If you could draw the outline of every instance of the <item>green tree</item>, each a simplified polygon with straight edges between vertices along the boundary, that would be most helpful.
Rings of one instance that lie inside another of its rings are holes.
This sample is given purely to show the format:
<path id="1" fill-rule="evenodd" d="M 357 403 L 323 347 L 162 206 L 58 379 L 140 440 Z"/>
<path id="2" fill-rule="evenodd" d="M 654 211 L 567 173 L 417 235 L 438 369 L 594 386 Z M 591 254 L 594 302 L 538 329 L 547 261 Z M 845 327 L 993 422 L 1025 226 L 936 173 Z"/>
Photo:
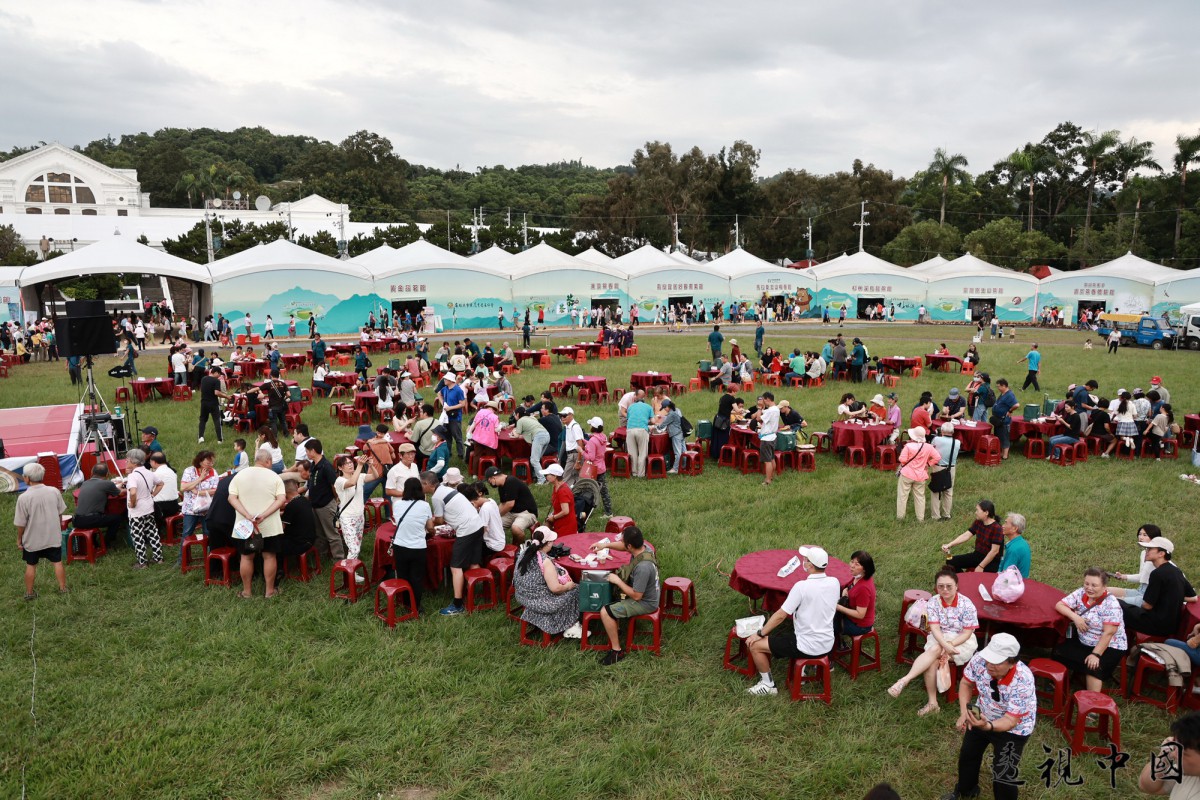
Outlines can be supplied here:
<path id="1" fill-rule="evenodd" d="M 1087 185 L 1087 206 L 1083 236 L 1083 250 L 1087 252 L 1096 182 L 1101 175 L 1111 169 L 1114 163 L 1113 152 L 1119 143 L 1119 130 L 1111 130 L 1102 132 L 1083 132 L 1082 141 L 1078 148 L 1078 153 L 1085 167 L 1084 179 Z"/>
<path id="2" fill-rule="evenodd" d="M 1187 196 L 1186 192 L 1187 174 L 1190 165 L 1200 160 L 1200 134 L 1189 136 L 1179 135 L 1176 139 L 1177 151 L 1173 160 L 1175 169 L 1179 179 L 1179 187 L 1174 237 L 1173 258 L 1178 256 L 1179 252 L 1184 210 Z"/>
<path id="3" fill-rule="evenodd" d="M 903 266 L 910 266 L 927 260 L 937 255 L 948 257 L 960 251 L 963 239 L 959 230 L 954 225 L 943 225 L 927 219 L 905 227 L 882 249 L 882 257 L 889 262 Z"/>
<path id="4" fill-rule="evenodd" d="M 0 226 L 0 266 L 28 266 L 37 262 L 38 258 L 37 254 L 25 247 L 19 234 L 12 224 Z"/>
<path id="5" fill-rule="evenodd" d="M 961 154 L 948 155 L 944 148 L 937 148 L 933 158 L 925 174 L 929 179 L 939 181 L 941 189 L 941 201 L 939 225 L 943 225 L 945 220 L 946 196 L 951 183 L 967 184 L 970 180 L 970 174 L 964 169 L 968 164 L 966 157 Z"/>
<path id="6" fill-rule="evenodd" d="M 1142 170 L 1150 170 L 1158 173 L 1162 173 L 1162 167 L 1153 156 L 1153 142 L 1139 141 L 1133 136 L 1127 141 L 1118 143 L 1113 155 L 1122 188 L 1133 192 L 1136 198 L 1133 224 L 1130 231 L 1129 244 L 1131 249 L 1137 239 L 1141 208 L 1143 182 L 1136 180 L 1133 173 Z"/>
<path id="7" fill-rule="evenodd" d="M 963 241 L 963 249 L 979 258 L 999 266 L 1021 270 L 1035 264 L 1043 264 L 1062 258 L 1066 253 L 1066 248 L 1040 232 L 1023 232 L 1019 222 L 1010 217 L 993 221 L 966 236 Z"/>

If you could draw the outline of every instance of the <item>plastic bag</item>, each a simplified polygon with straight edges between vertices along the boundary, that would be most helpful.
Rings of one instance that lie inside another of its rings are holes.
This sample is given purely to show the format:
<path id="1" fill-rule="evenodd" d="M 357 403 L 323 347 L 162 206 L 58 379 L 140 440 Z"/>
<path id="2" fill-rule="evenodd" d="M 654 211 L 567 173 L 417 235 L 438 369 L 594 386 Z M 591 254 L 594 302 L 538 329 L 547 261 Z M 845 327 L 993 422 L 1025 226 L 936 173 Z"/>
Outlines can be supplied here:
<path id="1" fill-rule="evenodd" d="M 925 599 L 918 599 L 908 607 L 904 616 L 904 622 L 911 627 L 921 629 L 926 628 L 927 606 L 928 601 Z"/>
<path id="2" fill-rule="evenodd" d="M 1024 581 L 1017 566 L 1010 566 L 1001 572 L 994 581 L 991 592 L 996 599 L 1002 602 L 1009 603 L 1015 602 L 1021 598 L 1025 588 Z"/>
<path id="3" fill-rule="evenodd" d="M 936 673 L 936 682 L 938 694 L 946 692 L 950 689 L 953 682 L 953 677 L 950 666 L 948 656 L 943 655 L 940 659 Z"/>
<path id="4" fill-rule="evenodd" d="M 758 615 L 735 620 L 735 627 L 738 637 L 744 639 L 757 633 L 765 623 L 766 619 L 765 615 Z"/>

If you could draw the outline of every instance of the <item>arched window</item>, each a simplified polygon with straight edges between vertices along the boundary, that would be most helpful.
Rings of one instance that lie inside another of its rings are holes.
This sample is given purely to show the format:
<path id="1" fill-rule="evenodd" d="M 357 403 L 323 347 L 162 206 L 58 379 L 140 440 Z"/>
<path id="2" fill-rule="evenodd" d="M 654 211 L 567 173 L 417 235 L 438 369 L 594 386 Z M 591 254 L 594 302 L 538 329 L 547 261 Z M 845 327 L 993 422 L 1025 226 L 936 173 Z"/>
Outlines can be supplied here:
<path id="1" fill-rule="evenodd" d="M 78 178 L 67 173 L 48 172 L 35 178 L 27 187 L 26 203 L 75 204 L 89 204 L 94 205 L 96 201 L 93 191 Z M 70 213 L 64 210 L 56 213 Z"/>
<path id="2" fill-rule="evenodd" d="M 35 215 L 39 215 L 42 213 L 42 209 L 35 207 L 30 207 L 25 210 L 27 214 Z"/>
<path id="3" fill-rule="evenodd" d="M 86 216 L 96 216 L 98 213 L 96 209 L 84 208 L 81 213 Z"/>

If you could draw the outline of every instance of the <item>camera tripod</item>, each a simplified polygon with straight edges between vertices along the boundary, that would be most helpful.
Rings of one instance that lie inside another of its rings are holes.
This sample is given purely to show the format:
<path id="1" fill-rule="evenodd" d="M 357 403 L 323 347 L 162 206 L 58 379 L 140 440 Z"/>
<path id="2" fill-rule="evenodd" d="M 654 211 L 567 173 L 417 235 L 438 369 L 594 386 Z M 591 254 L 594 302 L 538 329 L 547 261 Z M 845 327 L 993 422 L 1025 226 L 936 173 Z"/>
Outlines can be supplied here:
<path id="1" fill-rule="evenodd" d="M 102 454 L 107 457 L 102 463 L 111 463 L 116 473 L 123 477 L 117 457 L 105 436 L 100 432 L 100 424 L 109 423 L 111 429 L 112 416 L 108 406 L 98 391 L 94 378 L 92 355 L 87 355 L 86 360 L 86 379 L 84 395 L 89 401 L 87 409 L 81 417 L 86 430 L 76 450 L 77 465 L 81 463 L 81 456 L 86 451 L 89 443 L 95 445 L 97 455 Z M 77 467 L 81 473 L 81 468 Z"/>

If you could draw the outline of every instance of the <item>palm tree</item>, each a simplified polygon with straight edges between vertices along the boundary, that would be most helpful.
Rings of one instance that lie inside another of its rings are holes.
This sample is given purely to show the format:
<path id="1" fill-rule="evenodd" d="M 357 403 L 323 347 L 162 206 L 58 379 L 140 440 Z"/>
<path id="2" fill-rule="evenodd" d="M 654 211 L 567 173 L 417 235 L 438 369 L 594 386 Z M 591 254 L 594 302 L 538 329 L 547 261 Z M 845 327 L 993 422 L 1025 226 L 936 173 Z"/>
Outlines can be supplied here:
<path id="1" fill-rule="evenodd" d="M 1174 240 L 1173 258 L 1177 257 L 1179 242 L 1181 234 L 1182 216 L 1186 195 L 1186 182 L 1188 165 L 1200 161 L 1200 134 L 1190 136 L 1176 136 L 1177 153 L 1174 158 L 1174 166 L 1180 177 L 1180 184 Z"/>
<path id="2" fill-rule="evenodd" d="M 1095 185 L 1100 167 L 1105 167 L 1113 155 L 1112 150 L 1119 144 L 1119 130 L 1111 130 L 1100 133 L 1088 131 L 1082 134 L 1083 141 L 1076 151 L 1087 167 L 1088 185 L 1087 207 L 1082 246 L 1083 253 L 1087 252 Z"/>
<path id="3" fill-rule="evenodd" d="M 930 164 L 926 174 L 928 178 L 941 178 L 941 202 L 939 226 L 944 225 L 946 201 L 950 181 L 965 183 L 969 181 L 971 175 L 964 169 L 968 164 L 968 160 L 962 154 L 948 155 L 944 148 L 936 148 L 933 160 Z"/>
<path id="4" fill-rule="evenodd" d="M 1139 142 L 1136 138 L 1132 138 L 1126 142 L 1119 142 L 1114 153 L 1114 158 L 1123 187 L 1130 187 L 1130 174 L 1137 170 L 1147 169 L 1162 173 L 1162 167 L 1152 156 L 1153 142 Z M 1139 223 L 1142 192 L 1141 184 L 1137 183 L 1135 189 L 1136 201 L 1133 228 L 1130 245 L 1136 241 Z"/>
<path id="5" fill-rule="evenodd" d="M 181 175 L 175 187 L 176 191 L 183 191 L 186 195 L 189 204 L 189 208 L 193 208 L 193 196 L 197 193 L 199 186 L 196 176 L 191 173 L 186 173 Z"/>
<path id="6" fill-rule="evenodd" d="M 1013 175 L 1013 182 L 1018 183 L 1027 181 L 1029 194 L 1028 201 L 1029 212 L 1028 217 L 1028 231 L 1033 232 L 1034 206 L 1034 190 L 1038 164 L 1034 154 L 1029 149 L 1015 151 L 1007 158 L 1007 165 Z"/>

